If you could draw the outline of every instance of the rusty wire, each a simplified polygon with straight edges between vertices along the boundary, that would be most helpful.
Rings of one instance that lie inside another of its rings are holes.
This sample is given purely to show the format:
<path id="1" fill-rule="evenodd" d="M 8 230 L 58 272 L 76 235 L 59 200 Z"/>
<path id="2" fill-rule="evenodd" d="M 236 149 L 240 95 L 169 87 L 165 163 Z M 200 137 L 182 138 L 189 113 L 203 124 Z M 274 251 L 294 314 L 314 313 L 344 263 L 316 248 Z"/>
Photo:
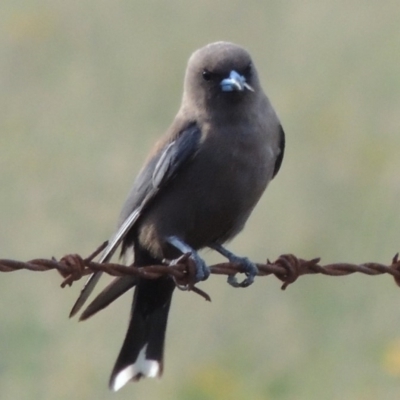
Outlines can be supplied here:
<path id="1" fill-rule="evenodd" d="M 167 275 L 171 276 L 180 288 L 185 287 L 196 292 L 209 300 L 209 296 L 194 285 L 195 268 L 190 254 L 186 254 L 174 261 L 167 261 L 163 264 L 143 267 L 135 267 L 112 263 L 98 263 L 93 260 L 102 250 L 107 245 L 106 241 L 92 254 L 87 259 L 75 254 L 69 254 L 59 260 L 53 259 L 35 259 L 25 262 L 4 259 L 0 259 L 0 272 L 10 272 L 19 270 L 44 271 L 55 269 L 65 278 L 60 287 L 71 286 L 73 282 L 79 280 L 83 277 L 97 271 L 102 271 L 113 276 L 133 275 L 146 279 L 155 279 Z M 305 260 L 290 254 L 280 256 L 275 262 L 268 261 L 264 264 L 256 264 L 259 270 L 258 276 L 264 276 L 273 275 L 283 282 L 282 286 L 283 290 L 298 279 L 301 275 L 320 274 L 330 276 L 344 276 L 356 273 L 360 273 L 372 276 L 387 274 L 391 275 L 400 287 L 400 262 L 396 253 L 390 265 L 385 265 L 378 263 L 370 262 L 357 265 L 348 263 L 337 263 L 325 265 L 320 265 L 320 258 Z M 210 266 L 211 274 L 224 275 L 233 275 L 244 272 L 240 265 L 229 263 L 221 263 Z"/>

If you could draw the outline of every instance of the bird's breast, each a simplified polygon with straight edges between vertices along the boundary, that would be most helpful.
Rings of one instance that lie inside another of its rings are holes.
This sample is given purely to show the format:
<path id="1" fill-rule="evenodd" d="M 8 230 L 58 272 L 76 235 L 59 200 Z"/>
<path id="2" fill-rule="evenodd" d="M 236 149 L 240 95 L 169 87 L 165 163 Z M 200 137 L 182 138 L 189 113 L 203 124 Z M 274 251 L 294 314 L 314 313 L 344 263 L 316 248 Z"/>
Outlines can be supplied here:
<path id="1" fill-rule="evenodd" d="M 252 210 L 261 196 L 272 176 L 273 166 L 273 154 L 265 141 L 257 137 L 258 133 L 249 131 L 244 132 L 232 131 L 227 130 L 216 135 L 211 134 L 207 136 L 196 155 L 177 175 L 171 183 L 160 192 L 157 198 L 146 213 L 139 227 L 141 240 L 154 248 L 153 253 L 161 253 L 164 238 L 170 236 L 177 236 L 196 249 L 204 247 L 213 242 L 223 242 L 231 238 L 241 230 Z"/>

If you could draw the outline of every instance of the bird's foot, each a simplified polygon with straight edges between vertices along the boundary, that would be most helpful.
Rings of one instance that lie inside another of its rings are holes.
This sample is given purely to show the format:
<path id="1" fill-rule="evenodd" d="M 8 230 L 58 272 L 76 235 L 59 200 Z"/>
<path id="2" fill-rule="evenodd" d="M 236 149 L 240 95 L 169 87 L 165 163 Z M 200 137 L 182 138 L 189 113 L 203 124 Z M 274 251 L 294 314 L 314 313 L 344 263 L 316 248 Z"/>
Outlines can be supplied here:
<path id="1" fill-rule="evenodd" d="M 235 256 L 229 259 L 231 263 L 240 265 L 245 273 L 246 277 L 242 282 L 239 282 L 236 277 L 236 275 L 228 275 L 227 281 L 231 286 L 236 288 L 243 287 L 247 287 L 251 285 L 254 281 L 254 277 L 258 274 L 258 270 L 257 266 L 253 263 L 246 257 L 239 257 Z"/>
<path id="2" fill-rule="evenodd" d="M 183 255 L 175 260 L 171 261 L 177 264 L 179 260 L 181 262 L 185 259 L 190 258 L 193 263 L 195 269 L 194 274 L 194 284 L 207 279 L 210 274 L 210 270 L 204 261 L 193 248 L 192 248 L 180 239 L 174 236 L 168 238 L 168 242 L 177 249 L 183 253 Z"/>
<path id="3" fill-rule="evenodd" d="M 215 244 L 209 247 L 215 250 L 228 259 L 230 263 L 239 265 L 242 269 L 246 276 L 246 278 L 241 282 L 238 281 L 235 274 L 233 275 L 229 275 L 227 281 L 231 286 L 236 288 L 243 287 L 247 287 L 251 285 L 254 281 L 254 277 L 258 274 L 258 270 L 257 266 L 246 257 L 239 257 L 235 255 L 226 249 L 222 246 L 218 244 Z"/>
<path id="4" fill-rule="evenodd" d="M 210 274 L 210 270 L 209 268 L 204 261 L 198 254 L 196 251 L 193 251 L 190 257 L 194 261 L 196 270 L 195 275 L 195 281 L 196 283 L 204 280 L 209 279 L 208 278 Z"/>

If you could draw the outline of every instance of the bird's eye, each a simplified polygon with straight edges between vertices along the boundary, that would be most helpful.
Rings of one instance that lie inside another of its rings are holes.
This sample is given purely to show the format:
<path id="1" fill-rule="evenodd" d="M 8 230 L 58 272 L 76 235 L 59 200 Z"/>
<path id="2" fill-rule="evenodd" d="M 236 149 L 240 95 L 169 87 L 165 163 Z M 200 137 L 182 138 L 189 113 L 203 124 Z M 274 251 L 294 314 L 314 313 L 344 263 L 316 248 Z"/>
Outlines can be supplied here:
<path id="1" fill-rule="evenodd" d="M 202 74 L 204 80 L 206 81 L 210 81 L 212 79 L 212 75 L 209 71 L 205 70 L 204 70 Z"/>
<path id="2" fill-rule="evenodd" d="M 248 78 L 252 73 L 252 65 L 251 63 L 249 64 L 248 65 L 243 72 L 243 75 Z"/>

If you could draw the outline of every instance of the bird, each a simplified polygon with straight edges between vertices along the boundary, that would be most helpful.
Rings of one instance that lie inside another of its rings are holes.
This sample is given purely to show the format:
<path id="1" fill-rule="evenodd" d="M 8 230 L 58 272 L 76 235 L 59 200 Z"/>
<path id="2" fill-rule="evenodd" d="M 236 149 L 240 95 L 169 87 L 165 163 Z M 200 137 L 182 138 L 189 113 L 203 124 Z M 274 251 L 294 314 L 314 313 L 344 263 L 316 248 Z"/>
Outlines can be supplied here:
<path id="1" fill-rule="evenodd" d="M 210 270 L 197 251 L 206 248 L 213 249 L 233 263 L 239 264 L 247 277 L 240 283 L 235 276 L 228 276 L 228 283 L 235 287 L 246 287 L 252 284 L 258 271 L 256 265 L 244 257 L 238 257 L 223 246 L 240 232 L 267 186 L 279 171 L 284 156 L 285 136 L 280 120 L 261 86 L 256 67 L 248 51 L 240 45 L 219 40 L 195 51 L 189 59 L 185 73 L 181 106 L 167 132 L 155 145 L 144 163 L 122 208 L 116 231 L 109 241 L 99 261 L 107 263 L 119 247 L 126 264 L 138 267 L 161 264 L 164 259 L 176 260 L 183 255 L 189 256 L 195 265 L 195 282 L 200 282 L 208 278 Z M 107 306 L 122 294 L 135 287 L 128 329 L 109 381 L 110 390 L 117 391 L 128 382 L 148 378 L 161 377 L 164 363 L 164 343 L 169 309 L 176 284 L 170 276 L 150 280 L 133 276 L 117 277 L 93 300 L 81 315 L 80 320 L 85 320 Z M 100 278 L 102 272 L 96 272 L 88 280 L 71 311 L 71 317 L 80 310 Z"/>

